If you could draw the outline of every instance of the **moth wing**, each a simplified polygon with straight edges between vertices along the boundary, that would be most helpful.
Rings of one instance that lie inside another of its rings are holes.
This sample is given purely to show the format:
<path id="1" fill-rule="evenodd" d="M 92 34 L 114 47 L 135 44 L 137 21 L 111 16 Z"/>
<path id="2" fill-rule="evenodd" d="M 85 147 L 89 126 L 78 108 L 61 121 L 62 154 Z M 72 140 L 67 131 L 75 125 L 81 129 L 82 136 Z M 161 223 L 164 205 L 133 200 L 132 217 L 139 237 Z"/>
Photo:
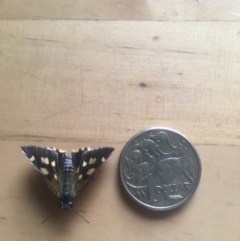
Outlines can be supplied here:
<path id="1" fill-rule="evenodd" d="M 49 187 L 55 195 L 59 196 L 59 185 L 60 181 L 59 170 L 60 162 L 59 164 L 58 150 L 54 148 L 44 148 L 33 145 L 26 145 L 21 147 L 23 153 L 34 167 L 44 178 L 44 179 Z"/>
<path id="2" fill-rule="evenodd" d="M 81 192 L 85 187 L 91 178 L 94 174 L 100 167 L 109 157 L 113 151 L 115 149 L 111 147 L 99 147 L 101 148 L 94 149 L 90 149 L 86 148 L 83 150 L 84 149 L 79 149 L 79 151 L 74 153 L 72 153 L 73 160 L 75 161 L 76 167 L 76 196 L 81 193 Z"/>

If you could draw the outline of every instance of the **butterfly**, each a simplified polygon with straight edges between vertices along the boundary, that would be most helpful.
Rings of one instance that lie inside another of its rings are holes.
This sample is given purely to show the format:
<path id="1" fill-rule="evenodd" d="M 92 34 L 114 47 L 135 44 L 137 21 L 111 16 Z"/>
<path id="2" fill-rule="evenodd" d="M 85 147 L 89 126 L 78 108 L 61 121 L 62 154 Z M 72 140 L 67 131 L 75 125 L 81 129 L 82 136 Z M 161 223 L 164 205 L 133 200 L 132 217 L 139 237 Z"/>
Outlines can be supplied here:
<path id="1" fill-rule="evenodd" d="M 76 196 L 80 194 L 96 171 L 109 157 L 114 150 L 114 148 L 110 147 L 102 147 L 94 149 L 89 148 L 85 148 L 71 151 L 71 153 L 67 153 L 66 151 L 59 149 L 47 147 L 48 148 L 31 145 L 26 145 L 21 147 L 23 153 L 35 168 L 43 177 L 49 187 L 52 191 L 60 200 L 60 208 L 68 210 L 73 207 L 73 201 Z"/>

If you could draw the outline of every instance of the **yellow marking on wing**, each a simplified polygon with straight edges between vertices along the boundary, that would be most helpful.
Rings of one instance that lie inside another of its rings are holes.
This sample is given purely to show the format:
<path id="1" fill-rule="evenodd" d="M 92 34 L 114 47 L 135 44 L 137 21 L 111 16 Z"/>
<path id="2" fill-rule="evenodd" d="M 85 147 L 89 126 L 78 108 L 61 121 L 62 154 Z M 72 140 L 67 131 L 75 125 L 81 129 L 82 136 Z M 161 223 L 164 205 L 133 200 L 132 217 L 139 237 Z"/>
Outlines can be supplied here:
<path id="1" fill-rule="evenodd" d="M 60 154 L 61 153 L 65 153 L 67 151 L 65 150 L 59 149 Z"/>
<path id="2" fill-rule="evenodd" d="M 49 174 L 48 170 L 45 168 L 41 168 L 42 173 L 45 175 Z"/>
<path id="3" fill-rule="evenodd" d="M 95 170 L 95 168 L 92 168 L 88 170 L 87 175 L 89 175 L 93 174 L 93 173 Z"/>
<path id="4" fill-rule="evenodd" d="M 96 162 L 96 158 L 90 158 L 89 165 L 90 163 L 90 165 L 95 163 Z"/>

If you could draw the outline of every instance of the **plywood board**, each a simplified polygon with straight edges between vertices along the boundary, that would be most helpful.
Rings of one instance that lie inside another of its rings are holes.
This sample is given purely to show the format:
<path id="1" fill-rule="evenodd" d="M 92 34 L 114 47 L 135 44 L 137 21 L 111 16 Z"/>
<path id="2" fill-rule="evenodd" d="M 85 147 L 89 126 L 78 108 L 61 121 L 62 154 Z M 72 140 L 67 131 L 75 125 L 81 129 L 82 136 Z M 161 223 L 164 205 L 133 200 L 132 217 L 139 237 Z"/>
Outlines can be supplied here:
<path id="1" fill-rule="evenodd" d="M 137 20 L 183 21 L 195 21 L 202 20 L 207 21 L 211 20 L 234 21 L 239 21 L 240 17 L 240 6 L 238 1 L 228 1 L 214 0 L 210 1 L 204 0 L 178 0 L 180 1 L 171 0 L 167 1 L 151 0 L 141 1 L 143 0 L 89 0 L 85 1 L 73 0 L 69 1 L 65 0 L 40 0 L 0 0 L 0 19 L 27 19 L 78 20 Z"/>
<path id="2" fill-rule="evenodd" d="M 239 37 L 240 23 L 200 22 L 140 22 L 50 21 L 0 21 L 0 138 L 16 140 L 47 140 L 78 141 L 94 140 L 103 141 L 126 141 L 134 134 L 142 129 L 154 126 L 164 126 L 177 129 L 197 144 L 240 144 L 240 94 L 240 84 L 239 80 L 240 72 Z"/>

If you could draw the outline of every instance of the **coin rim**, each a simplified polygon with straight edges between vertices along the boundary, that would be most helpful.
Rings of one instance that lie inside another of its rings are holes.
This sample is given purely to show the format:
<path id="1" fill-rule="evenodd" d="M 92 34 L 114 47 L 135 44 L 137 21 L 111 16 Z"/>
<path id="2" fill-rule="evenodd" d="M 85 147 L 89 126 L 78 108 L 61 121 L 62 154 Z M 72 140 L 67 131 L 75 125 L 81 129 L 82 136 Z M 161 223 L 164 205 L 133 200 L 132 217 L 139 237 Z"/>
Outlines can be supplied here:
<path id="1" fill-rule="evenodd" d="M 123 186 L 126 191 L 133 200 L 139 204 L 147 208 L 148 209 L 158 211 L 165 211 L 174 209 L 184 204 L 185 203 L 192 197 L 196 190 L 199 184 L 201 176 L 202 170 L 201 160 L 199 155 L 196 149 L 187 137 L 181 133 L 173 129 L 164 127 L 151 127 L 153 128 L 148 128 L 141 131 L 136 134 L 127 142 L 122 150 L 122 151 L 119 158 L 119 168 L 120 178 Z M 121 165 L 124 154 L 126 150 L 132 141 L 140 135 L 145 132 L 150 130 L 163 130 L 173 132 L 179 135 L 185 139 L 190 145 L 193 149 L 197 158 L 197 162 L 199 167 L 198 176 L 198 178 L 195 186 L 192 190 L 190 194 L 181 201 L 173 205 L 165 207 L 155 207 L 147 204 L 141 201 L 134 196 L 129 190 L 123 179 L 123 175 L 121 171 Z"/>

